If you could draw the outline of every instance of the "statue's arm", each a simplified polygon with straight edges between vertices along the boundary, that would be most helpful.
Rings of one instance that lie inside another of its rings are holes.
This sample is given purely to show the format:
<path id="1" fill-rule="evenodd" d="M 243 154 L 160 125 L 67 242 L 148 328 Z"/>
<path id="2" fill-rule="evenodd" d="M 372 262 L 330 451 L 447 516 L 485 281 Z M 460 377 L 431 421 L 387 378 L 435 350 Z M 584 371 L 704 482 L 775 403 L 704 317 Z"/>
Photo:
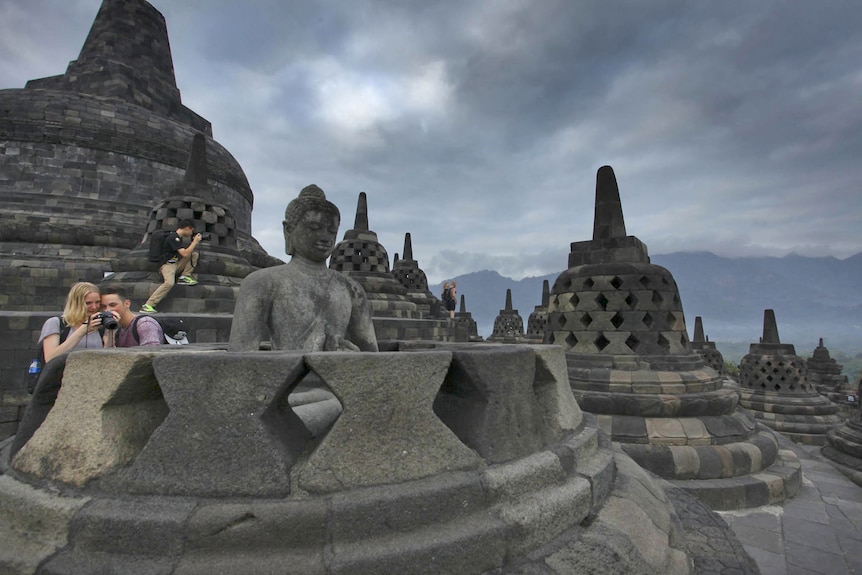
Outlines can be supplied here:
<path id="1" fill-rule="evenodd" d="M 259 351 L 263 326 L 267 325 L 271 300 L 267 290 L 265 278 L 255 272 L 246 277 L 241 284 L 232 322 L 229 343 L 229 351 Z"/>
<path id="2" fill-rule="evenodd" d="M 353 303 L 351 316 L 347 331 L 347 339 L 357 346 L 362 351 L 378 351 L 377 340 L 371 316 L 370 309 L 365 292 L 359 285 L 352 281 L 351 286 L 353 294 Z"/>

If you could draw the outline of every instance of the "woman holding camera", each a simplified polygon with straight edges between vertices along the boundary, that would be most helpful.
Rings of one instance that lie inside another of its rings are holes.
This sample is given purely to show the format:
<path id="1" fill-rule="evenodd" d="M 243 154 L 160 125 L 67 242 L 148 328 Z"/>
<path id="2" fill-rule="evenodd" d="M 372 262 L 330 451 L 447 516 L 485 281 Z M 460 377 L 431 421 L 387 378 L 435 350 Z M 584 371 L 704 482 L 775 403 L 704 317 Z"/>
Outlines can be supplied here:
<path id="1" fill-rule="evenodd" d="M 44 421 L 54 404 L 61 386 L 68 352 L 79 349 L 95 349 L 102 348 L 104 344 L 101 332 L 102 318 L 100 311 L 100 293 L 97 286 L 88 282 L 79 282 L 72 285 L 67 296 L 62 316 L 49 318 L 43 325 L 39 340 L 44 358 L 44 364 L 36 382 L 30 402 L 23 415 L 10 448 L 10 460 L 27 442 Z"/>
<path id="2" fill-rule="evenodd" d="M 100 292 L 97 286 L 88 282 L 78 282 L 71 286 L 67 296 L 63 313 L 61 318 L 55 317 L 50 318 L 44 323 L 38 342 L 42 348 L 45 363 L 57 356 L 71 351 L 75 349 L 100 348 L 104 346 L 100 328 L 102 321 L 100 311 Z"/>

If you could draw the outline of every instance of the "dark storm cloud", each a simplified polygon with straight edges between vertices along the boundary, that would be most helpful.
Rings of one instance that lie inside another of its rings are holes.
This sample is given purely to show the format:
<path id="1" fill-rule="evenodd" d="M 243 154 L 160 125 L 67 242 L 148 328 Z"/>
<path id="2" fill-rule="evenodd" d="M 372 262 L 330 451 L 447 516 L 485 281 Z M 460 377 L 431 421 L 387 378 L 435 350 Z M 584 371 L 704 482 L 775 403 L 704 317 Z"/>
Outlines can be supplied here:
<path id="1" fill-rule="evenodd" d="M 847 2 L 611 2 L 603 1 L 387 2 L 173 1 L 152 1 L 167 19 L 177 79 L 185 104 L 213 122 L 215 137 L 239 159 L 255 192 L 254 234 L 271 253 L 281 254 L 280 211 L 301 186 L 316 181 L 343 210 L 342 230 L 351 227 L 358 192 L 368 192 L 370 223 L 391 255 L 402 250 L 404 232 L 411 232 L 415 256 L 433 281 L 486 267 L 516 277 L 560 271 L 570 242 L 591 238 L 595 171 L 605 163 L 617 171 L 628 231 L 648 244 L 652 253 L 705 248 L 727 255 L 803 253 L 845 256 L 862 250 L 859 158 L 862 147 L 862 41 L 857 31 L 862 4 Z M 26 79 L 60 73 L 76 55 L 99 4 L 98 0 L 21 2 L 1 4 L 0 87 L 21 87 Z M 38 27 L 25 17 L 47 13 Z"/>

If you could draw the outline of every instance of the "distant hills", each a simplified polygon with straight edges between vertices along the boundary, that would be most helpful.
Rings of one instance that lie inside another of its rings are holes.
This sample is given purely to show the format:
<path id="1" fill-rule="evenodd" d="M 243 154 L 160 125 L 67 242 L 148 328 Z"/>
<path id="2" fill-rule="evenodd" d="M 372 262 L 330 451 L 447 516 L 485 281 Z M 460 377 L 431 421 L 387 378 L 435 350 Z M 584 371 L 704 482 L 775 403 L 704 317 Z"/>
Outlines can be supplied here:
<path id="1" fill-rule="evenodd" d="M 711 341 L 745 343 L 757 342 L 762 332 L 763 309 L 774 308 L 782 342 L 796 344 L 799 355 L 809 355 L 821 336 L 830 350 L 840 349 L 853 354 L 862 351 L 862 252 L 845 259 L 803 256 L 724 258 L 710 252 L 678 252 L 651 256 L 652 263 L 665 267 L 672 273 L 679 287 L 689 333 L 693 331 L 695 316 L 702 316 L 706 333 Z M 552 286 L 560 272 L 516 281 L 486 269 L 457 277 L 458 293 L 466 295 L 466 306 L 478 324 L 479 334 L 486 338 L 491 333 L 494 320 L 505 304 L 506 289 L 512 289 L 513 306 L 526 321 L 535 306 L 541 303 L 542 283 L 546 278 Z M 438 284 L 431 290 L 438 295 L 442 286 Z"/>

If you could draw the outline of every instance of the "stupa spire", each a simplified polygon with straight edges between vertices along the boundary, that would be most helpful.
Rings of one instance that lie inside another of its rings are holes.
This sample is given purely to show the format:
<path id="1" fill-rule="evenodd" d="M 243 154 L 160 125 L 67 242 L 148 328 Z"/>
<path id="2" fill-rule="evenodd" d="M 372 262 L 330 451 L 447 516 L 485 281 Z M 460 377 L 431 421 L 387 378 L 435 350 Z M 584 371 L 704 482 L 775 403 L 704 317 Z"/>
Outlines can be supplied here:
<path id="1" fill-rule="evenodd" d="M 367 200 L 366 192 L 360 192 L 357 207 L 354 226 L 353 229 L 359 231 L 369 231 Z"/>
<path id="2" fill-rule="evenodd" d="M 193 138 L 186 171 L 183 181 L 186 187 L 192 188 L 207 187 L 208 171 L 206 140 L 203 134 L 197 133 Z"/>
<path id="3" fill-rule="evenodd" d="M 462 313 L 466 313 L 465 295 L 461 293 L 460 298 L 460 303 L 459 312 Z"/>
<path id="4" fill-rule="evenodd" d="M 411 236 L 409 232 L 405 234 L 403 253 L 403 260 L 412 260 L 413 258 L 412 249 L 412 245 Z"/>
<path id="5" fill-rule="evenodd" d="M 702 317 L 697 315 L 695 319 L 695 324 L 693 342 L 699 343 L 701 342 L 705 342 L 704 332 L 703 328 Z"/>
<path id="6" fill-rule="evenodd" d="M 513 311 L 512 296 L 511 289 L 507 289 L 506 296 L 505 307 L 505 311 Z"/>
<path id="7" fill-rule="evenodd" d="M 543 289 L 542 293 L 541 306 L 546 309 L 548 308 L 550 300 L 550 294 L 549 281 L 544 279 L 543 284 Z"/>
<path id="8" fill-rule="evenodd" d="M 774 310 L 770 309 L 764 310 L 763 334 L 761 340 L 762 343 L 767 344 L 781 344 L 780 340 Z"/>
<path id="9" fill-rule="evenodd" d="M 595 204 L 593 240 L 606 240 L 614 238 L 621 238 L 627 236 L 626 232 L 621 203 L 618 186 L 612 166 L 601 166 L 597 173 L 596 184 L 596 200 Z"/>

